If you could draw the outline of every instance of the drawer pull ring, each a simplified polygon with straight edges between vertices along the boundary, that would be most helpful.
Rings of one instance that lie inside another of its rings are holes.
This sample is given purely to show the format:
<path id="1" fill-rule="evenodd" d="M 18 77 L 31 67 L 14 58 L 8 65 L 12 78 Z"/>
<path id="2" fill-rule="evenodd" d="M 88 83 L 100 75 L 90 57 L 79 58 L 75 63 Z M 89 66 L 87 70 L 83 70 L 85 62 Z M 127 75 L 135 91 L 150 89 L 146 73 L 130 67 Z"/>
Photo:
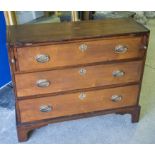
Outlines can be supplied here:
<path id="1" fill-rule="evenodd" d="M 39 109 L 41 112 L 48 112 L 52 111 L 52 107 L 49 105 L 41 105 Z"/>
<path id="2" fill-rule="evenodd" d="M 42 88 L 47 87 L 49 86 L 51 82 L 48 80 L 45 79 L 41 79 L 37 81 L 36 84 L 37 86 Z"/>
<path id="3" fill-rule="evenodd" d="M 117 71 L 113 71 L 112 76 L 115 77 L 121 77 L 125 75 L 125 72 L 120 70 L 115 70 Z"/>
<path id="4" fill-rule="evenodd" d="M 79 74 L 81 75 L 85 75 L 86 73 L 86 69 L 82 68 L 79 70 Z"/>
<path id="5" fill-rule="evenodd" d="M 128 48 L 127 46 L 123 45 L 117 45 L 115 48 L 115 53 L 123 53 L 127 52 Z"/>
<path id="6" fill-rule="evenodd" d="M 49 55 L 45 54 L 38 54 L 35 58 L 38 63 L 44 63 L 49 61 L 50 59 Z"/>
<path id="7" fill-rule="evenodd" d="M 114 102 L 118 102 L 122 100 L 122 96 L 120 95 L 112 95 L 111 100 Z"/>
<path id="8" fill-rule="evenodd" d="M 81 44 L 79 47 L 79 49 L 83 52 L 87 50 L 87 45 L 85 44 Z"/>
<path id="9" fill-rule="evenodd" d="M 80 101 L 81 100 L 84 100 L 86 98 L 86 94 L 83 92 L 81 92 L 79 96 Z"/>

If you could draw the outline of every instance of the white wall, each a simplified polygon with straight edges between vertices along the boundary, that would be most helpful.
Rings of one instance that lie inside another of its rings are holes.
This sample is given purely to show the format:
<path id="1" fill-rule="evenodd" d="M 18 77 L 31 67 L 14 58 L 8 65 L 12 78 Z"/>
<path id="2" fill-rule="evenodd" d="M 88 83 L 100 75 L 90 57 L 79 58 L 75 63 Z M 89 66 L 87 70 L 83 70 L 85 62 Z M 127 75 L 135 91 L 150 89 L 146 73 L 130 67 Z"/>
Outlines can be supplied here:
<path id="1" fill-rule="evenodd" d="M 31 21 L 35 19 L 44 15 L 44 12 L 42 11 L 16 11 L 17 23 L 19 24 L 23 24 Z"/>

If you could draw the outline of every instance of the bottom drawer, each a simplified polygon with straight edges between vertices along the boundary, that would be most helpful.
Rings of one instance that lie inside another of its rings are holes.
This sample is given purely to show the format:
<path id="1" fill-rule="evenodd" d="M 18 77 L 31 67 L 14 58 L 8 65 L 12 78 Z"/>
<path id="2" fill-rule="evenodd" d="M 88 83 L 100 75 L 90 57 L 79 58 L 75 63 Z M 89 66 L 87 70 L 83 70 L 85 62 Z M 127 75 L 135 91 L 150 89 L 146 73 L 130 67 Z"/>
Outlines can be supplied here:
<path id="1" fill-rule="evenodd" d="M 44 119 L 56 118 L 59 117 L 85 113 L 111 109 L 113 109 L 121 107 L 132 106 L 136 104 L 139 90 L 139 86 L 137 85 L 134 85 L 130 86 L 121 87 L 106 89 L 76 93 L 60 95 L 48 97 L 39 98 L 22 100 L 18 101 L 18 106 L 19 106 L 21 122 L 23 123 L 26 122 L 31 122 Z"/>

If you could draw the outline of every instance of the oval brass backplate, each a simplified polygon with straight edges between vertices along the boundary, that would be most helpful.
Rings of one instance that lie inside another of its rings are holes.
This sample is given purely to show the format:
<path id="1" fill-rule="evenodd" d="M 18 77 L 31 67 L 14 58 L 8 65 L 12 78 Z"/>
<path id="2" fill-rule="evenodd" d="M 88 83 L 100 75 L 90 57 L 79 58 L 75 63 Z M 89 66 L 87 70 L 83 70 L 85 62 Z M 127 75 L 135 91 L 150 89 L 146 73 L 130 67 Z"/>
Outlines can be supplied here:
<path id="1" fill-rule="evenodd" d="M 35 58 L 38 63 L 44 63 L 49 61 L 50 60 L 50 56 L 46 54 L 38 54 Z"/>
<path id="2" fill-rule="evenodd" d="M 113 77 L 121 77 L 125 75 L 125 72 L 121 70 L 115 70 L 117 71 L 113 71 L 112 74 Z"/>
<path id="3" fill-rule="evenodd" d="M 52 83 L 48 80 L 46 79 L 39 79 L 41 80 L 37 80 L 36 84 L 37 86 L 42 88 L 47 87 Z"/>
<path id="4" fill-rule="evenodd" d="M 122 100 L 122 96 L 120 95 L 112 95 L 111 100 L 114 102 L 118 102 Z"/>
<path id="5" fill-rule="evenodd" d="M 48 112 L 52 111 L 52 106 L 48 105 L 41 105 L 39 108 L 40 111 L 43 112 Z"/>
<path id="6" fill-rule="evenodd" d="M 127 52 L 128 48 L 126 45 L 117 45 L 115 48 L 115 53 L 121 53 L 119 54 Z"/>

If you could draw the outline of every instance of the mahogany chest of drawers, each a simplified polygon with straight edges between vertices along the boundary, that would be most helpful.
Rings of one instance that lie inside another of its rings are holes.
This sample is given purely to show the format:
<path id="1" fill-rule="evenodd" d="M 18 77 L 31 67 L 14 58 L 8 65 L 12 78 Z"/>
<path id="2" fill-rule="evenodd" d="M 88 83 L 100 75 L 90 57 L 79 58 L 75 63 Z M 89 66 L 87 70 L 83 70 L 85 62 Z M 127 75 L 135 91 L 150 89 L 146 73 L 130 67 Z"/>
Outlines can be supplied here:
<path id="1" fill-rule="evenodd" d="M 19 141 L 23 141 L 27 140 L 29 131 L 54 122 L 67 120 L 110 113 L 123 114 L 127 113 L 131 114 L 132 122 L 137 122 L 139 119 L 140 108 L 139 103 L 139 99 L 148 41 L 149 34 L 149 30 L 143 26 L 137 23 L 132 19 L 113 19 L 111 20 L 105 20 L 87 21 L 71 23 L 40 24 L 36 25 L 29 25 L 9 26 L 7 30 L 9 58 L 11 66 L 13 82 L 14 82 L 14 90 L 16 98 L 16 116 L 18 137 Z"/>

